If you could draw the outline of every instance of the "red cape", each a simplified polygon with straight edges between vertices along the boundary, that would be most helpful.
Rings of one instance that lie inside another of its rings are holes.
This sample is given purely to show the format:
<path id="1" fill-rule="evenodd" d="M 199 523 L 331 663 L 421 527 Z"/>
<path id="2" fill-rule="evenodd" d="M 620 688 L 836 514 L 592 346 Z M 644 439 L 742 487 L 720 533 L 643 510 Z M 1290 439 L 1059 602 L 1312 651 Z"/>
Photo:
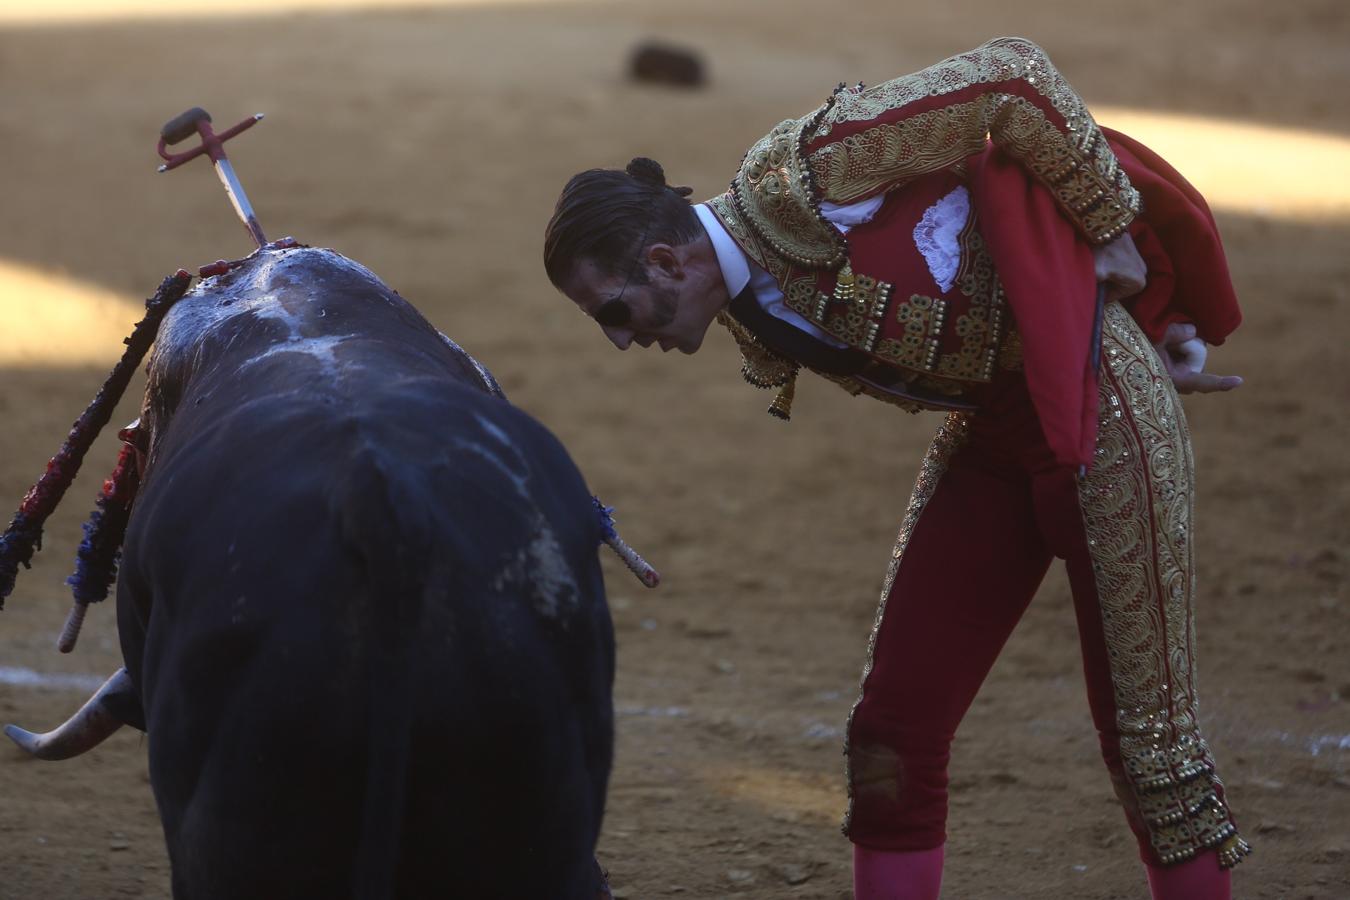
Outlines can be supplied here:
<path id="1" fill-rule="evenodd" d="M 992 146 L 971 162 L 971 188 L 982 231 L 1005 289 L 1022 339 L 1025 376 L 1047 443 L 1060 464 L 1090 465 L 1095 447 L 1097 411 L 1097 372 L 1089 366 L 1096 293 L 1092 248 L 1059 209 L 1050 193 L 1016 162 Z M 1206 343 L 1220 344 L 1242 320 L 1216 224 L 1201 194 L 1160 157 L 1128 136 L 1103 128 L 1120 164 L 1142 196 L 1143 212 L 1128 229 L 1149 268 L 1147 288 L 1124 304 L 1152 342 L 1159 341 L 1169 322 L 1192 321 Z"/>

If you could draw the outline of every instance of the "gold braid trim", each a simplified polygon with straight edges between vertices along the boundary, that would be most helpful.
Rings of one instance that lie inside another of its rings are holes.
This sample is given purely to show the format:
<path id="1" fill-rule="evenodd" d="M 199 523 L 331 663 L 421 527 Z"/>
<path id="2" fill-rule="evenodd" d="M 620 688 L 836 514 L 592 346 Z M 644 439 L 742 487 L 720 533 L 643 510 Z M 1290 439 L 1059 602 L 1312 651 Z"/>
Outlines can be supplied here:
<path id="1" fill-rule="evenodd" d="M 754 263 L 764 269 L 781 285 L 788 280 L 793 268 L 784 258 L 767 250 L 747 223 L 736 204 L 732 192 L 728 191 L 706 201 L 706 205 L 716 216 L 739 246 Z"/>
<path id="2" fill-rule="evenodd" d="M 846 836 L 851 824 L 856 783 L 849 738 L 854 718 L 873 668 L 875 649 L 889 596 L 908 544 L 921 515 L 934 494 L 951 458 L 968 440 L 968 416 L 962 413 L 950 413 L 938 430 L 924 458 L 900 527 L 881 593 L 877 612 L 868 642 L 865 664 L 860 684 L 859 695 L 849 713 L 845 731 L 845 777 L 848 799 L 848 806 L 841 827 Z"/>
<path id="3" fill-rule="evenodd" d="M 1193 466 L 1189 434 L 1178 398 L 1154 351 L 1127 312 L 1114 302 L 1105 308 L 1097 449 L 1092 467 L 1079 484 L 1080 500 L 1096 584 L 1115 700 L 1120 751 L 1127 783 L 1118 787 L 1124 801 L 1148 829 L 1153 849 L 1163 864 L 1180 863 L 1207 849 L 1218 847 L 1221 865 L 1232 866 L 1251 849 L 1239 836 L 1225 803 L 1211 752 L 1201 736 L 1196 715 L 1193 600 L 1195 573 L 1189 546 L 1193 511 Z"/>
<path id="4" fill-rule="evenodd" d="M 764 345 L 746 328 L 724 310 L 715 320 L 728 330 L 737 343 L 742 355 L 742 376 L 752 385 L 763 388 L 780 387 L 780 393 L 767 409 L 770 415 L 789 420 L 795 392 L 795 379 L 802 366 L 797 362 L 774 352 Z M 750 259 L 770 273 L 781 285 L 787 283 L 786 297 L 788 307 L 801 311 L 803 296 L 815 297 L 815 278 L 808 273 L 793 267 L 780 256 L 766 250 L 746 224 L 729 192 L 706 201 L 707 205 Z M 866 395 L 914 413 L 930 408 L 912 400 L 870 386 L 853 377 L 817 372 L 815 373 L 840 386 L 852 396 Z"/>
<path id="5" fill-rule="evenodd" d="M 746 381 L 756 387 L 768 389 L 785 386 L 794 380 L 800 367 L 797 362 L 774 352 L 766 346 L 747 328 L 738 321 L 728 312 L 724 310 L 717 314 L 716 321 L 728 330 L 740 348 L 743 360 L 742 374 Z"/>
<path id="6" fill-rule="evenodd" d="M 717 314 L 716 321 L 728 330 L 738 345 L 742 355 L 742 377 L 752 385 L 763 389 L 780 388 L 779 392 L 766 411 L 771 415 L 786 421 L 790 419 L 796 379 L 800 367 L 798 363 L 771 350 L 756 338 L 752 332 L 739 322 L 728 312 L 724 310 Z"/>
<path id="7" fill-rule="evenodd" d="M 831 100 L 807 117 L 783 121 L 748 150 L 731 184 L 729 195 L 739 217 L 760 243 L 788 262 L 809 269 L 837 269 L 847 257 L 847 246 L 841 233 L 821 215 L 812 181 L 813 173 L 803 161 L 802 141 L 832 104 Z"/>
<path id="8" fill-rule="evenodd" d="M 761 388 L 780 388 L 779 393 L 767 410 L 770 415 L 785 420 L 790 420 L 792 403 L 795 396 L 795 382 L 800 366 L 797 362 L 774 352 L 757 339 L 753 333 L 724 310 L 718 314 L 716 321 L 728 330 L 739 347 L 742 357 L 742 375 L 748 383 Z M 790 268 L 780 256 L 766 252 L 744 221 L 732 198 L 731 191 L 707 201 L 707 205 L 750 259 L 780 281 L 787 276 Z"/>
<path id="9" fill-rule="evenodd" d="M 788 259 L 765 245 L 751 227 L 735 201 L 733 190 L 706 201 L 706 203 L 750 260 L 770 274 L 784 293 L 784 299 L 788 306 L 801 314 L 801 308 L 807 308 L 808 312 L 802 314 L 810 320 L 812 316 L 801 297 L 816 298 L 816 276 L 811 271 L 792 264 Z"/>
<path id="10" fill-rule="evenodd" d="M 823 146 L 811 155 L 810 164 L 827 199 L 840 204 L 848 204 L 882 189 L 894 189 L 920 176 L 943 169 L 983 149 L 986 134 L 981 120 L 989 105 L 984 98 L 916 114 L 899 122 L 880 125 Z"/>
<path id="11" fill-rule="evenodd" d="M 1095 243 L 1105 243 L 1122 233 L 1140 209 L 1140 199 L 1083 102 L 1038 45 L 1021 38 L 1001 38 L 927 68 L 859 92 L 841 92 L 817 114 L 821 123 L 803 136 L 808 143 L 828 136 L 837 125 L 873 119 L 919 101 L 968 89 L 976 85 L 1017 81 L 1046 100 L 1065 122 L 1062 128 L 1049 120 L 1036 103 L 1010 92 L 989 92 L 974 99 L 917 114 L 845 137 L 812 151 L 809 163 L 821 199 L 844 204 L 881 189 L 891 190 L 916 177 L 945 168 L 983 149 L 988 138 L 1023 164 L 1052 191 L 1057 201 Z"/>
<path id="12" fill-rule="evenodd" d="M 1020 38 L 999 38 L 975 50 L 863 91 L 840 91 L 808 116 L 783 121 L 749 149 L 732 181 L 730 196 L 745 226 L 763 246 L 794 266 L 812 270 L 839 268 L 847 258 L 847 242 L 819 211 L 820 200 L 846 204 L 883 190 L 890 191 L 919 176 L 957 165 L 991 140 L 1023 164 L 1051 190 L 1058 203 L 1094 243 L 1105 243 L 1121 234 L 1140 210 L 1140 199 L 1083 102 L 1037 45 Z M 975 99 L 916 114 L 826 143 L 805 157 L 806 144 L 827 137 L 840 124 L 873 119 L 927 98 L 1014 79 L 1045 99 L 1066 123 L 1059 127 L 1034 102 L 1010 92 L 989 92 Z"/>

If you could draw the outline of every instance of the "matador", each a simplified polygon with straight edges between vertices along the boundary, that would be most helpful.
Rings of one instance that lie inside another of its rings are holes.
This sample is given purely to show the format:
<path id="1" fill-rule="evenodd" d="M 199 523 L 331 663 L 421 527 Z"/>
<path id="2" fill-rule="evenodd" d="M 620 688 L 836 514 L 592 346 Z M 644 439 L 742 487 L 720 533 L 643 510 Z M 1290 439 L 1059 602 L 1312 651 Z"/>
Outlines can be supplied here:
<path id="1" fill-rule="evenodd" d="M 589 169 L 567 183 L 545 234 L 545 266 L 552 282 L 600 325 L 613 344 L 695 352 L 714 320 L 730 331 L 742 351 L 744 379 L 777 392 L 769 412 L 788 418 L 796 379 L 804 370 L 901 409 L 946 411 L 902 519 L 846 733 L 847 835 L 854 845 L 854 885 L 857 898 L 936 898 L 942 874 L 950 745 L 957 726 L 1055 556 L 1065 561 L 1071 585 L 1092 715 L 1108 771 L 1138 844 L 1155 899 L 1220 900 L 1230 895 L 1229 869 L 1247 853 L 1197 720 L 1194 655 L 1193 459 L 1178 390 L 1229 390 L 1242 380 L 1203 373 L 1205 347 L 1222 342 L 1241 320 L 1216 226 L 1202 196 L 1162 159 L 1127 136 L 1101 128 L 1041 48 L 1022 38 L 1001 38 L 910 75 L 870 87 L 839 88 L 815 111 L 780 123 L 746 152 L 727 192 L 693 206 L 652 159 L 637 158 L 624 170 Z"/>

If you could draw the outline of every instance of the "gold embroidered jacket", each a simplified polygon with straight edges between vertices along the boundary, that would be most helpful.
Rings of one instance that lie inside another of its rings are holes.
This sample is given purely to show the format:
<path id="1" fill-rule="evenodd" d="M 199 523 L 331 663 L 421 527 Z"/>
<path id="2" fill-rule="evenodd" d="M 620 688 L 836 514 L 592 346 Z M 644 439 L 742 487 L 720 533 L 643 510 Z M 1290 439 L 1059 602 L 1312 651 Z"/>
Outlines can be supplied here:
<path id="1" fill-rule="evenodd" d="M 782 122 L 748 150 L 728 192 L 708 204 L 749 257 L 776 278 L 788 306 L 858 350 L 899 368 L 905 380 L 885 389 L 866 379 L 821 372 L 853 393 L 867 393 L 912 409 L 961 407 L 962 386 L 989 380 L 992 365 L 971 366 L 965 355 L 988 361 L 1008 357 L 998 328 L 981 326 L 984 344 L 973 347 L 966 323 L 961 339 L 954 336 L 961 316 L 905 316 L 907 306 L 928 304 L 937 296 L 931 284 L 888 283 L 882 302 L 856 286 L 877 282 L 877 273 L 865 270 L 844 235 L 822 216 L 819 203 L 850 204 L 926 182 L 940 172 L 950 181 L 962 181 L 964 161 L 992 143 L 1021 164 L 1051 192 L 1059 206 L 1087 239 L 1100 245 L 1120 235 L 1139 212 L 1140 199 L 1083 103 L 1038 46 L 1021 38 L 998 38 L 974 50 L 866 90 L 840 90 L 810 115 Z M 741 344 L 747 379 L 760 386 L 784 386 L 786 395 L 770 411 L 785 414 L 798 362 L 771 350 L 729 314 L 720 318 Z M 929 348 L 926 367 L 910 365 L 916 355 L 877 354 L 879 348 Z M 996 275 L 986 297 L 972 299 L 989 316 L 1000 316 Z"/>

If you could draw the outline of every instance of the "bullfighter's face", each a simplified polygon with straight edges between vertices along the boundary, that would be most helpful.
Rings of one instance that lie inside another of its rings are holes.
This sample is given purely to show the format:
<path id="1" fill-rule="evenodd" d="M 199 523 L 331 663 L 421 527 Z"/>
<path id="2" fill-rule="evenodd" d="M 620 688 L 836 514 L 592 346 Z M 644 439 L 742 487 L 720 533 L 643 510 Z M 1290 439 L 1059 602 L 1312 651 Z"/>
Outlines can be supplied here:
<path id="1" fill-rule="evenodd" d="M 624 273 L 606 273 L 590 259 L 580 260 L 563 286 L 563 292 L 600 326 L 608 339 L 619 349 L 624 350 L 635 344 L 644 348 L 657 345 L 664 351 L 675 349 L 690 355 L 698 350 L 713 319 L 729 300 L 714 254 L 707 260 L 696 243 L 680 246 L 653 244 L 638 260 L 632 277 Z"/>

